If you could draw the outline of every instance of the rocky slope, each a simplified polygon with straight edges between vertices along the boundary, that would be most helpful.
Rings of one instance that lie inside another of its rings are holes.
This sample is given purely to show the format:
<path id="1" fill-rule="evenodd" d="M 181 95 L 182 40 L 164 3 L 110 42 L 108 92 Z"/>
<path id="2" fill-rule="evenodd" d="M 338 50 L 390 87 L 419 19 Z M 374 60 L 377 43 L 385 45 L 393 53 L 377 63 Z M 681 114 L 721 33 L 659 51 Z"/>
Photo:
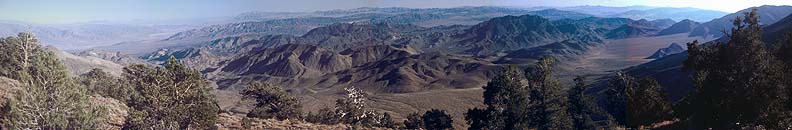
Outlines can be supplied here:
<path id="1" fill-rule="evenodd" d="M 533 63 L 531 61 L 542 58 L 548 56 L 552 56 L 558 59 L 563 60 L 575 60 L 579 57 L 585 55 L 591 49 L 597 47 L 602 47 L 601 40 L 602 39 L 594 37 L 596 38 L 584 39 L 579 39 L 567 40 L 555 43 L 537 47 L 531 48 L 527 48 L 508 52 L 507 54 L 501 57 L 493 63 L 504 64 L 520 64 Z"/>
<path id="2" fill-rule="evenodd" d="M 513 50 L 525 48 L 535 47 L 582 36 L 600 35 L 600 33 L 593 27 L 580 24 L 574 24 L 574 22 L 555 22 L 538 16 L 530 15 L 524 15 L 520 16 L 509 16 L 496 18 L 483 22 L 472 27 L 461 34 L 453 36 L 460 41 L 447 45 L 440 45 L 440 47 L 459 48 L 463 54 L 491 54 L 496 52 Z"/>
<path id="3" fill-rule="evenodd" d="M 660 31 L 660 28 L 659 28 L 651 22 L 647 20 L 643 19 L 640 20 L 636 21 L 635 21 L 612 30 L 606 34 L 605 35 L 606 38 L 611 39 L 618 39 L 629 38 L 645 36 L 653 35 L 659 31 Z"/>
<path id="4" fill-rule="evenodd" d="M 54 53 L 63 63 L 73 76 L 83 74 L 88 72 L 93 69 L 98 68 L 103 70 L 111 74 L 116 75 L 120 75 L 122 70 L 124 66 L 114 62 L 102 59 L 97 57 L 87 56 L 78 56 L 67 52 L 61 51 L 51 47 L 46 47 L 47 50 Z"/>
<path id="5" fill-rule="evenodd" d="M 373 87 L 360 87 L 370 91 L 395 93 L 412 92 L 436 88 L 463 88 L 476 87 L 487 80 L 497 70 L 498 66 L 479 59 L 435 53 L 416 54 L 415 50 L 405 46 L 391 45 L 381 45 L 352 48 L 338 53 L 310 45 L 294 44 L 289 44 L 283 46 L 255 51 L 249 55 L 241 56 L 229 61 L 215 72 L 219 75 L 237 75 L 237 77 L 227 78 L 218 77 L 222 79 L 217 83 L 221 86 L 234 86 L 243 85 L 250 80 L 262 80 L 279 83 L 285 87 L 313 86 L 309 88 L 327 88 L 339 86 L 371 86 Z"/>
<path id="6" fill-rule="evenodd" d="M 140 58 L 118 52 L 115 52 L 98 49 L 89 49 L 75 54 L 76 56 L 85 57 L 93 57 L 102 59 L 114 62 L 121 65 L 126 66 L 134 64 L 150 64 L 144 60 Z"/>

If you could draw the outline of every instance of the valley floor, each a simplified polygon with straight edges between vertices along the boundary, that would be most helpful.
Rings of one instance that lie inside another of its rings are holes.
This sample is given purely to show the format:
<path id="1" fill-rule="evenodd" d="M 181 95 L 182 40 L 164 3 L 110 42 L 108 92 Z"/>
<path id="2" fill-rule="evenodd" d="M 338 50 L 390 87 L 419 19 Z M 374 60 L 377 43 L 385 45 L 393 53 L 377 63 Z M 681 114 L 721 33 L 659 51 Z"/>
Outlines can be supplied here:
<path id="1" fill-rule="evenodd" d="M 652 59 L 645 59 L 659 49 L 666 47 L 673 43 L 677 43 L 683 45 L 694 40 L 705 41 L 713 40 L 711 38 L 693 37 L 688 37 L 688 32 L 679 34 L 651 37 L 644 37 L 620 39 L 606 41 L 604 46 L 592 50 L 587 54 L 575 61 L 571 61 L 564 63 L 570 68 L 574 68 L 575 72 L 574 74 L 593 75 L 602 75 L 613 71 L 617 71 L 625 68 L 642 64 L 654 60 Z"/>

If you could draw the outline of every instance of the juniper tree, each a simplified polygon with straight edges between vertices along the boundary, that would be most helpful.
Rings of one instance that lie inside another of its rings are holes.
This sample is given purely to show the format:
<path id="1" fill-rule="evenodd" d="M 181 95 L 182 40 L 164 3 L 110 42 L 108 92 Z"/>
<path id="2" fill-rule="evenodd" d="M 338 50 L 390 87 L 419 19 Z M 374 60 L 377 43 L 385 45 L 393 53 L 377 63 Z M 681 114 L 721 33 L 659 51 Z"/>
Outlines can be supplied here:
<path id="1" fill-rule="evenodd" d="M 450 115 L 449 115 L 443 110 L 434 109 L 427 111 L 422 115 L 421 119 L 423 122 L 423 127 L 429 130 L 440 130 L 453 129 L 452 125 L 453 121 Z"/>
<path id="2" fill-rule="evenodd" d="M 465 118 L 471 129 L 499 130 L 500 129 L 518 129 L 521 127 L 528 128 L 530 125 L 526 116 L 528 113 L 528 91 L 523 83 L 521 82 L 522 78 L 517 68 L 513 66 L 507 66 L 499 75 L 495 77 L 484 86 L 483 99 L 484 97 L 484 104 L 488 107 L 484 108 L 476 108 L 469 110 L 466 114 Z"/>
<path id="3" fill-rule="evenodd" d="M 397 126 L 396 122 L 395 122 L 391 116 L 391 115 L 386 112 L 382 114 L 381 113 L 381 117 L 380 115 L 377 120 L 378 120 L 378 124 L 376 125 L 377 127 L 390 128 L 396 128 Z"/>
<path id="4" fill-rule="evenodd" d="M 585 92 L 588 87 L 585 80 L 586 80 L 584 76 L 579 76 L 574 79 L 575 83 L 574 87 L 568 90 L 567 94 L 567 98 L 568 102 L 567 111 L 572 119 L 573 121 L 573 129 L 581 130 L 586 129 L 593 129 L 597 127 L 592 117 L 595 115 L 596 107 L 592 102 L 591 97 L 585 95 Z"/>
<path id="5" fill-rule="evenodd" d="M 526 115 L 530 122 L 532 128 L 545 129 L 571 129 L 572 121 L 566 110 L 566 98 L 563 96 L 562 87 L 559 81 L 552 76 L 555 59 L 552 57 L 544 57 L 532 68 L 526 69 L 525 76 L 528 80 L 528 84 L 527 88 L 530 94 L 528 98 L 529 102 L 529 115 Z"/>
<path id="6" fill-rule="evenodd" d="M 488 107 L 483 109 L 479 108 L 475 108 L 468 111 L 465 118 L 471 126 L 470 129 L 571 129 L 572 121 L 566 111 L 566 100 L 561 91 L 561 85 L 552 75 L 552 71 L 554 59 L 550 56 L 539 60 L 532 68 L 526 69 L 524 78 L 515 67 L 508 67 L 499 75 L 489 82 L 484 88 L 484 103 Z"/>
<path id="7" fill-rule="evenodd" d="M 333 108 L 327 107 L 322 107 L 318 112 L 318 113 L 309 112 L 306 117 L 305 120 L 308 122 L 322 124 L 327 124 L 331 125 L 340 123 L 339 118 L 337 117 L 335 112 Z"/>
<path id="8" fill-rule="evenodd" d="M 85 85 L 92 94 L 96 94 L 100 95 L 104 97 L 108 97 L 116 99 L 120 101 L 125 102 L 129 100 L 132 95 L 134 90 L 127 85 L 123 85 L 121 79 L 108 73 L 101 69 L 95 68 L 79 77 L 80 84 Z"/>
<path id="9" fill-rule="evenodd" d="M 284 91 L 279 87 L 260 82 L 252 82 L 246 89 L 241 92 L 245 99 L 251 98 L 256 100 L 255 106 L 247 115 L 248 117 L 263 118 L 273 118 L 281 120 L 288 119 L 299 119 L 301 114 L 300 112 L 301 106 L 297 98 L 291 97 Z"/>
<path id="10" fill-rule="evenodd" d="M 144 65 L 133 65 L 125 67 L 123 77 L 126 83 L 136 90 L 135 95 L 126 103 L 130 108 L 129 112 L 130 114 L 124 126 L 125 129 L 213 129 L 217 118 L 217 114 L 219 109 L 213 96 L 209 93 L 211 89 L 207 81 L 203 78 L 199 72 L 188 68 L 173 57 L 172 56 L 164 67 L 152 67 Z"/>
<path id="11" fill-rule="evenodd" d="M 668 118 L 671 107 L 670 103 L 666 100 L 666 93 L 661 87 L 658 82 L 653 79 L 647 78 L 638 81 L 638 86 L 629 93 L 627 105 L 627 119 L 626 123 L 628 127 L 638 128 L 644 126 L 651 126 L 652 124 L 667 120 Z"/>
<path id="12" fill-rule="evenodd" d="M 404 124 L 406 129 L 417 129 L 424 128 L 423 121 L 423 120 L 420 114 L 416 113 L 411 113 L 405 118 L 408 118 L 404 121 L 403 125 Z"/>
<path id="13" fill-rule="evenodd" d="M 106 114 L 102 108 L 92 105 L 89 101 L 89 96 L 85 87 L 76 83 L 68 76 L 68 72 L 57 56 L 52 53 L 41 48 L 36 38 L 30 33 L 21 33 L 16 37 L 11 37 L 0 39 L 0 53 L 5 54 L 0 57 L 0 76 L 8 77 L 18 81 L 22 84 L 22 90 L 15 92 L 13 99 L 8 104 L 0 118 L 1 122 L 7 123 L 0 126 L 9 129 L 97 129 L 102 119 L 100 115 Z"/>
<path id="14" fill-rule="evenodd" d="M 606 92 L 607 104 L 611 114 L 615 117 L 617 122 L 622 125 L 632 128 L 638 128 L 651 125 L 651 124 L 663 121 L 667 118 L 670 111 L 670 103 L 667 101 L 665 92 L 655 80 L 650 78 L 645 78 L 640 80 L 621 72 L 617 72 L 615 77 L 609 83 Z"/>

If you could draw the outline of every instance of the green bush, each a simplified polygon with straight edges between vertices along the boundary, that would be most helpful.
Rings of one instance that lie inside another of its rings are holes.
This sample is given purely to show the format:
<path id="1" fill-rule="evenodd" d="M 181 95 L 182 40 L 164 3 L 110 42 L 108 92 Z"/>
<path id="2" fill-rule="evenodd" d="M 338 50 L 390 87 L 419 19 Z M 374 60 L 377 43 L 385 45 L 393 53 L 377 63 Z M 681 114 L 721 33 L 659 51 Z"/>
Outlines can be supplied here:
<path id="1" fill-rule="evenodd" d="M 132 97 L 127 103 L 130 108 L 130 114 L 124 126 L 125 129 L 214 129 L 219 108 L 213 96 L 209 93 L 212 89 L 199 72 L 188 68 L 171 57 L 167 64 L 163 67 L 151 67 L 144 65 L 132 65 L 124 68 L 124 72 L 123 76 L 125 84 L 136 90 Z"/>
<path id="2" fill-rule="evenodd" d="M 264 119 L 274 118 L 279 120 L 290 119 L 297 119 L 301 118 L 301 111 L 300 113 L 301 106 L 299 102 L 296 98 L 290 96 L 278 86 L 274 86 L 267 84 L 259 82 L 254 82 L 249 85 L 245 90 L 241 92 L 245 99 L 251 98 L 256 100 L 255 108 L 252 109 L 247 115 L 247 117 L 258 118 L 266 118 Z"/>
<path id="3" fill-rule="evenodd" d="M 444 110 L 433 109 L 425 112 L 421 118 L 422 119 L 424 128 L 428 129 L 429 130 L 440 130 L 453 129 L 453 121 L 450 115 L 445 112 Z"/>
<path id="4" fill-rule="evenodd" d="M 0 127 L 10 129 L 97 129 L 103 120 L 101 115 L 106 115 L 105 110 L 100 107 L 92 105 L 89 100 L 89 93 L 84 86 L 77 83 L 68 76 L 68 72 L 59 59 L 52 53 L 41 48 L 36 38 L 31 33 L 21 33 L 16 37 L 11 37 L 0 39 L 0 60 L 0 76 L 7 77 L 19 81 L 22 85 L 22 90 L 15 92 L 12 100 L 6 104 L 0 117 L 0 122 L 4 123 Z"/>

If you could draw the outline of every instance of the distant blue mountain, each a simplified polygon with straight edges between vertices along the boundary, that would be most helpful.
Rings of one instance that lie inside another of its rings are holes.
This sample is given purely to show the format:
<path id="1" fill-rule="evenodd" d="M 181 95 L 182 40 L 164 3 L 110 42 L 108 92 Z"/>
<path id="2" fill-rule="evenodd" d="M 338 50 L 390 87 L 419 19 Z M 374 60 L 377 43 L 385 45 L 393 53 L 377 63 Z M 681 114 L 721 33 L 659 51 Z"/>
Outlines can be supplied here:
<path id="1" fill-rule="evenodd" d="M 616 14 L 608 15 L 611 17 L 619 17 L 635 19 L 651 19 L 649 20 L 658 19 L 671 19 L 676 21 L 680 21 L 685 19 L 689 19 L 694 21 L 703 22 L 709 21 L 723 16 L 729 13 L 725 12 L 711 10 L 707 10 L 694 8 L 682 8 L 664 7 L 659 8 L 655 8 L 646 10 L 631 10 L 624 12 Z"/>
<path id="2" fill-rule="evenodd" d="M 721 17 L 728 14 L 727 12 L 723 12 L 719 11 L 709 10 L 694 8 L 685 8 L 663 7 L 641 6 L 612 7 L 607 6 L 576 6 L 572 7 L 557 8 L 561 10 L 572 11 L 589 14 L 599 17 L 615 17 L 635 19 L 645 19 L 649 20 L 666 19 L 671 19 L 675 21 L 680 21 L 686 19 L 690 19 L 694 21 L 703 22 L 709 21 L 713 19 Z"/>

